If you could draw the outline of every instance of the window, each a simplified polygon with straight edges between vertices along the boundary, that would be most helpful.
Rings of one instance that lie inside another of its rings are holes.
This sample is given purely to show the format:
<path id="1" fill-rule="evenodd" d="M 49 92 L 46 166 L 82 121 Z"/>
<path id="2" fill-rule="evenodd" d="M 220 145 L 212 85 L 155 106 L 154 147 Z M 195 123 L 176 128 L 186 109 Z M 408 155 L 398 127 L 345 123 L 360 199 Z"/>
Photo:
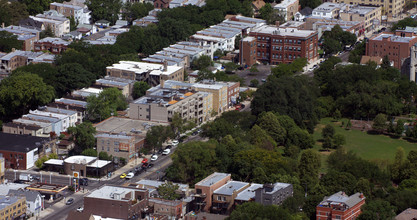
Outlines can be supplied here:
<path id="1" fill-rule="evenodd" d="M 336 215 L 335 218 L 337 219 L 341 219 L 341 216 L 340 215 Z"/>
<path id="2" fill-rule="evenodd" d="M 217 200 L 221 201 L 221 196 L 219 196 L 218 195 Z"/>

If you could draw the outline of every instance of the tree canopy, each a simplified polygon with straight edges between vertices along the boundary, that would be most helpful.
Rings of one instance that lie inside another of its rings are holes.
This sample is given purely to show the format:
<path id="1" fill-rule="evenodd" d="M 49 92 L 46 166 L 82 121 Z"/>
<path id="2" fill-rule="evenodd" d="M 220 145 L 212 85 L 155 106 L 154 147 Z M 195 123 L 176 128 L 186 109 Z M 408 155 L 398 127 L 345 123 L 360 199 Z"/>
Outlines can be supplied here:
<path id="1" fill-rule="evenodd" d="M 16 49 L 22 49 L 23 43 L 23 42 L 18 40 L 16 35 L 13 34 L 6 31 L 0 31 L 0 51 L 5 52 L 11 52 L 13 48 Z"/>
<path id="2" fill-rule="evenodd" d="M 118 111 L 123 110 L 127 108 L 127 102 L 121 91 L 117 88 L 107 88 L 102 91 L 98 96 L 93 95 L 87 98 L 87 110 L 89 119 L 93 121 L 102 120 L 108 118 L 113 115 L 116 116 Z"/>

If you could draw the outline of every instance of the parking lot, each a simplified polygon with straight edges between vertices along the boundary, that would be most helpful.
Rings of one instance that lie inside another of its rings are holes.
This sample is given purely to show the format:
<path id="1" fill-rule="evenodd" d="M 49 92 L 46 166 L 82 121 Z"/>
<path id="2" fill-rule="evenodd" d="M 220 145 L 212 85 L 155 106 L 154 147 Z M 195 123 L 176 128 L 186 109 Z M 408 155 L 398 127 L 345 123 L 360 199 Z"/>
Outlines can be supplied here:
<path id="1" fill-rule="evenodd" d="M 275 66 L 267 65 L 260 64 L 255 67 L 257 68 L 259 72 L 251 73 L 249 69 L 239 70 L 236 71 L 236 74 L 240 77 L 242 77 L 245 81 L 245 86 L 249 86 L 251 80 L 256 79 L 258 80 L 260 85 L 263 83 L 262 80 L 267 78 L 271 73 L 271 67 L 273 67 Z"/>

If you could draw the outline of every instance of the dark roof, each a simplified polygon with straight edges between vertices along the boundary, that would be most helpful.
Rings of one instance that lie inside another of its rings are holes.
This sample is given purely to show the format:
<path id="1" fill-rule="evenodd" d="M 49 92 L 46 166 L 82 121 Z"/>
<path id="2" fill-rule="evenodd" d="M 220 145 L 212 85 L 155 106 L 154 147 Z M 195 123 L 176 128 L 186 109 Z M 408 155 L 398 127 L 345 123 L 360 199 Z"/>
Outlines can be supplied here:
<path id="1" fill-rule="evenodd" d="M 303 9 L 299 11 L 302 15 L 306 16 L 307 15 L 311 15 L 313 10 L 313 9 L 310 8 L 310 7 L 307 7 L 303 8 Z"/>
<path id="2" fill-rule="evenodd" d="M 17 123 L 11 122 L 7 122 L 9 123 L 3 124 L 3 126 L 12 127 L 16 127 L 25 128 L 27 130 L 37 130 L 41 129 L 41 127 L 36 125 L 29 125 Z"/>
<path id="3" fill-rule="evenodd" d="M 41 29 L 43 24 L 44 23 L 35 20 L 31 18 L 27 18 L 19 21 L 19 26 L 28 27 L 33 27 L 37 29 Z"/>
<path id="4" fill-rule="evenodd" d="M 103 19 L 101 20 L 96 21 L 96 23 L 111 23 L 108 21 Z"/>
<path id="5" fill-rule="evenodd" d="M 45 142 L 49 142 L 49 138 L 38 137 L 27 135 L 10 134 L 6 133 L 0 132 L 0 150 L 8 151 L 21 152 L 28 152 L 39 147 Z"/>

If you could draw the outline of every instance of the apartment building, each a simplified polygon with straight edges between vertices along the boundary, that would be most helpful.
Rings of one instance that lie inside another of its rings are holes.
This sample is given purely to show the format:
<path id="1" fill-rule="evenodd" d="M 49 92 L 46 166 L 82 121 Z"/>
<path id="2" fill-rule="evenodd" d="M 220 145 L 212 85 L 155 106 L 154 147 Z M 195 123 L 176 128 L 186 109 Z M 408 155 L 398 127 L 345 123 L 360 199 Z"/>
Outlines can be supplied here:
<path id="1" fill-rule="evenodd" d="M 139 138 L 134 136 L 130 136 L 121 134 L 110 134 L 102 133 L 96 135 L 97 143 L 97 150 L 99 153 L 103 151 L 115 158 L 123 158 L 127 161 L 133 160 L 137 158 L 137 153 L 143 148 L 145 140 L 144 138 Z"/>
<path id="2" fill-rule="evenodd" d="M 366 56 L 377 56 L 381 57 L 388 56 L 389 60 L 394 63 L 394 67 L 401 70 L 409 68 L 407 65 L 403 66 L 405 60 L 410 57 L 410 49 L 417 41 L 417 37 L 414 33 L 405 31 L 398 30 L 394 33 L 390 33 L 386 32 L 370 38 L 367 42 L 366 47 Z"/>
<path id="3" fill-rule="evenodd" d="M 285 21 L 292 20 L 292 19 L 299 10 L 299 0 L 284 0 L 274 6 L 274 10 L 277 10 L 280 15 L 283 16 Z"/>
<path id="4" fill-rule="evenodd" d="M 340 191 L 340 192 L 334 194 L 328 197 L 325 197 L 322 202 L 319 203 L 316 208 L 316 219 L 319 220 L 335 219 L 346 220 L 355 219 L 362 213 L 361 208 L 365 203 L 365 196 L 361 193 L 355 193 L 354 195 L 348 196 L 344 192 Z"/>
<path id="5" fill-rule="evenodd" d="M 26 190 L 20 189 L 10 189 L 8 192 L 7 196 L 24 197 L 26 201 L 27 209 L 26 209 L 28 214 L 31 215 L 39 215 L 43 207 L 42 198 L 40 193 L 39 192 Z"/>
<path id="6" fill-rule="evenodd" d="M 244 190 L 238 193 L 234 200 L 235 205 L 240 205 L 246 202 L 255 201 L 256 195 L 256 190 L 263 187 L 263 184 L 251 183 L 249 187 L 248 187 Z"/>
<path id="7" fill-rule="evenodd" d="M 410 47 L 410 71 L 409 69 L 410 75 L 409 74 L 410 81 L 416 82 L 417 63 L 417 43 Z"/>
<path id="8" fill-rule="evenodd" d="M 196 194 L 194 195 L 197 208 L 196 212 L 197 211 L 202 211 L 209 212 L 211 209 L 213 201 L 212 197 L 214 193 L 214 191 L 218 189 L 224 185 L 229 181 L 231 180 L 231 174 L 222 173 L 218 173 L 216 172 L 197 183 L 195 185 Z"/>
<path id="9" fill-rule="evenodd" d="M 52 11 L 47 11 L 49 12 L 45 12 L 45 14 L 39 14 L 35 16 L 29 16 L 29 18 L 42 23 L 45 29 L 49 26 L 52 29 L 55 36 L 60 37 L 64 35 L 65 34 L 70 32 L 70 20 L 64 16 Z"/>
<path id="10" fill-rule="evenodd" d="M 34 49 L 34 42 L 38 40 L 39 40 L 39 38 L 40 30 L 39 30 L 32 28 L 28 28 L 21 26 L 16 26 L 12 25 L 7 27 L 4 27 L 4 22 L 1 29 L 0 27 L 0 31 L 6 31 L 15 35 L 16 35 L 18 40 L 22 41 L 23 47 L 22 45 L 22 50 L 27 51 L 35 50 Z"/>
<path id="11" fill-rule="evenodd" d="M 194 90 L 185 88 L 176 89 L 160 88 L 155 87 L 155 88 L 148 90 L 147 95 L 136 100 L 129 105 L 129 117 L 135 119 L 147 120 L 161 122 L 171 122 L 173 117 L 177 112 L 184 120 L 194 120 L 199 123 L 206 121 L 210 116 L 211 111 L 205 111 L 204 103 L 210 103 L 212 95 L 211 93 L 203 92 L 198 92 Z"/>
<path id="12" fill-rule="evenodd" d="M 214 191 L 212 197 L 213 201 L 212 202 L 212 206 L 211 210 L 213 213 L 224 214 L 230 214 L 235 203 L 234 199 L 236 198 L 238 194 L 247 189 L 250 185 L 249 183 L 237 181 L 230 181 L 225 184 L 219 188 Z"/>
<path id="13" fill-rule="evenodd" d="M 257 61 L 266 62 L 274 65 L 282 63 L 290 63 L 294 60 L 301 57 L 306 58 L 308 62 L 312 62 L 318 59 L 318 34 L 316 31 L 304 30 L 299 30 L 292 28 L 278 28 L 274 26 L 262 26 L 251 31 L 249 35 L 252 38 L 244 39 L 243 40 L 240 56 L 241 65 L 253 63 L 253 56 Z M 256 53 L 253 52 L 255 42 L 253 38 L 256 39 L 256 47 L 257 45 Z"/>
<path id="14" fill-rule="evenodd" d="M 26 214 L 26 209 L 27 209 L 25 197 L 9 196 L 0 196 L 0 215 L 2 219 L 21 219 L 25 218 Z"/>
<path id="15" fill-rule="evenodd" d="M 59 54 L 63 52 L 67 49 L 70 42 L 60 39 L 62 38 L 57 38 L 48 37 L 44 38 L 35 42 L 34 45 L 34 50 L 35 52 L 42 51 L 48 51 L 54 54 Z"/>
<path id="16" fill-rule="evenodd" d="M 405 5 L 405 1 L 403 0 L 387 0 L 383 1 L 383 0 L 379 1 L 373 0 L 332 0 L 333 2 L 338 3 L 342 3 L 358 5 L 373 6 L 378 7 L 382 7 L 382 14 L 391 17 L 396 17 L 400 15 Z"/>
<path id="17" fill-rule="evenodd" d="M 196 91 L 206 92 L 212 94 L 212 109 L 214 112 L 221 113 L 225 111 L 228 107 L 229 106 L 228 99 L 228 84 L 223 83 L 221 82 L 217 82 L 212 80 L 208 80 L 202 81 L 198 83 L 186 83 L 175 81 L 174 81 L 168 80 L 170 81 L 166 81 L 162 87 L 165 88 L 179 89 L 183 87 L 190 88 Z"/>
<path id="18" fill-rule="evenodd" d="M 73 91 L 71 94 L 72 97 L 77 99 L 86 100 L 87 100 L 88 97 L 93 96 L 99 96 L 99 94 L 104 90 L 99 88 L 87 87 L 89 88 L 85 88 Z"/>
<path id="19" fill-rule="evenodd" d="M 318 37 L 321 38 L 325 31 L 331 31 L 337 24 L 344 31 L 346 31 L 356 35 L 357 37 L 363 35 L 365 32 L 364 24 L 363 22 L 353 21 L 333 20 L 329 20 L 325 19 L 323 20 L 319 20 L 313 23 L 312 30 L 317 31 L 318 33 Z"/>
<path id="20" fill-rule="evenodd" d="M 75 111 L 77 112 L 77 122 L 75 123 L 79 124 L 82 123 L 83 118 L 85 117 L 87 105 L 87 102 L 85 101 L 78 100 L 65 98 L 61 98 L 59 99 L 55 99 L 55 101 L 53 102 L 48 104 L 48 107 L 58 108 L 61 109 L 65 109 Z"/>
<path id="21" fill-rule="evenodd" d="M 255 202 L 257 202 L 263 205 L 281 205 L 288 197 L 292 197 L 293 195 L 293 188 L 292 184 L 282 183 L 275 183 L 273 184 L 265 184 L 261 187 L 256 189 L 255 192 Z"/>
<path id="22" fill-rule="evenodd" d="M 180 7 L 188 5 L 194 5 L 200 7 L 204 6 L 205 4 L 205 0 L 171 0 L 169 3 L 169 8 L 173 8 Z"/>
<path id="23" fill-rule="evenodd" d="M 159 9 L 156 8 L 150 11 L 149 11 L 148 15 L 142 18 L 139 18 L 133 21 L 132 24 L 133 25 L 142 26 L 140 27 L 145 27 L 149 25 L 150 24 L 154 23 L 158 23 L 158 21 L 157 14 L 163 10 Z"/>
<path id="24" fill-rule="evenodd" d="M 340 18 L 344 21 L 352 21 L 363 22 L 365 31 L 368 32 L 373 31 L 378 27 L 382 20 L 382 7 L 373 7 L 365 6 L 353 5 L 349 5 L 347 9 L 348 10 L 341 11 L 340 14 Z"/>
<path id="25" fill-rule="evenodd" d="M 164 81 L 169 80 L 184 81 L 184 68 L 179 66 L 171 66 L 166 62 L 163 64 L 150 63 L 129 61 L 120 61 L 119 63 L 112 66 L 106 68 L 108 76 L 123 78 L 127 79 L 147 82 L 151 86 L 155 86 L 159 84 L 163 84 Z"/>
<path id="26" fill-rule="evenodd" d="M 25 66 L 31 63 L 50 63 L 54 62 L 55 57 L 54 55 L 50 55 L 42 52 L 36 52 L 28 51 L 14 50 L 13 48 L 12 52 L 2 55 L 0 53 L 0 72 L 4 72 L 9 73 L 18 68 L 18 67 Z"/>
<path id="27" fill-rule="evenodd" d="M 134 80 L 122 78 L 107 76 L 104 77 L 104 78 L 96 80 L 95 84 L 94 86 L 102 88 L 114 87 L 119 89 L 126 98 L 130 97 L 132 93 L 133 89 L 133 86 L 136 81 Z"/>
<path id="28" fill-rule="evenodd" d="M 170 219 L 181 219 L 181 217 L 183 213 L 183 204 L 181 200 L 166 200 L 158 198 L 149 198 L 148 201 L 148 206 L 152 208 L 153 210 L 153 214 L 156 214 L 166 216 Z"/>
<path id="29" fill-rule="evenodd" d="M 70 212 L 67 219 L 71 220 L 88 219 L 92 215 L 98 215 L 104 218 L 123 219 L 131 219 L 136 217 L 140 217 L 142 213 L 145 213 L 148 203 L 148 191 L 145 189 L 104 185 L 98 189 L 94 190 L 88 195 L 84 197 L 84 210 L 81 212 L 74 211 Z"/>
<path id="30" fill-rule="evenodd" d="M 73 5 L 68 3 L 65 3 L 67 4 L 54 2 L 50 4 L 50 10 L 55 10 L 59 13 L 64 15 L 66 17 L 72 17 L 80 24 L 90 24 L 91 15 L 91 11 L 89 11 L 87 7 L 82 7 L 77 5 Z"/>

